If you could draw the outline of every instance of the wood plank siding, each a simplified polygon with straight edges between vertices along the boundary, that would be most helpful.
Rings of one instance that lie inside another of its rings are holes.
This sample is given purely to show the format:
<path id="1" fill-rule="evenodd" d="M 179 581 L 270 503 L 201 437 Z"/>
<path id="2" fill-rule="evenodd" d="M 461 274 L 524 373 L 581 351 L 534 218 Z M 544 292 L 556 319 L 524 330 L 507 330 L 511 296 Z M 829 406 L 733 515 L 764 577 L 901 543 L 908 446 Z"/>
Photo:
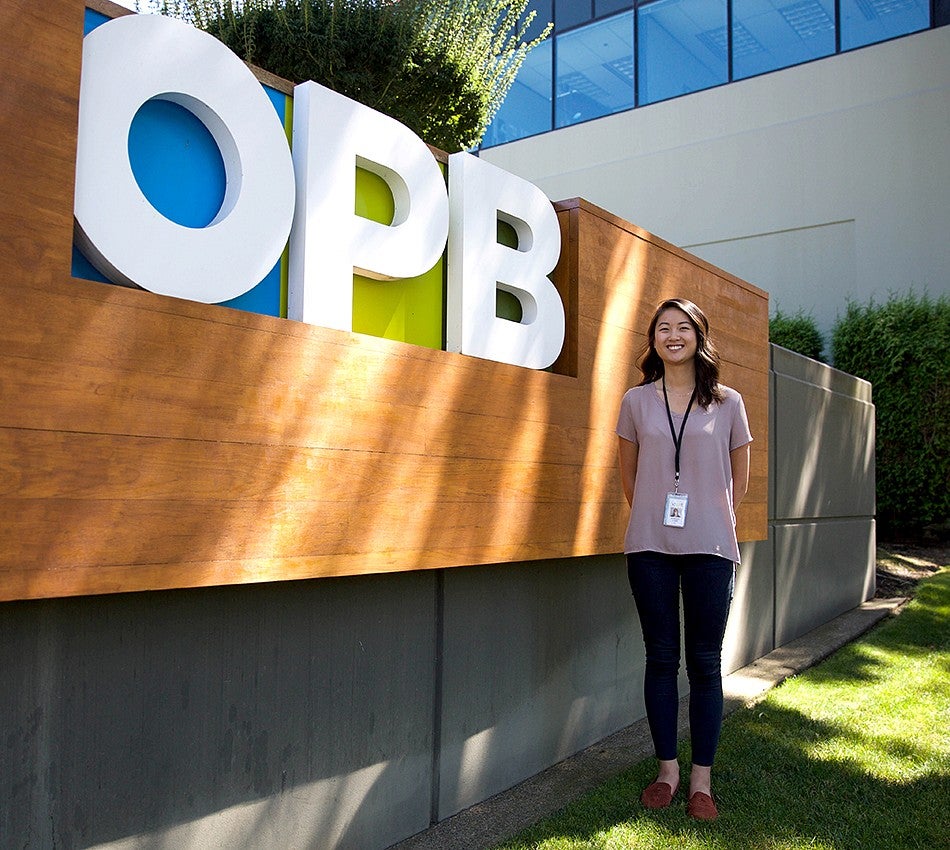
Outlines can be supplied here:
<path id="1" fill-rule="evenodd" d="M 456 354 L 72 278 L 73 196 L 83 5 L 75 0 L 6 0 L 0 7 L 0 437 L 0 600 L 34 598 L 398 571 L 619 552 L 627 513 L 616 465 L 615 422 L 622 394 L 638 377 L 635 363 L 653 307 L 664 297 L 688 296 L 707 311 L 725 362 L 724 381 L 744 393 L 754 435 L 751 492 L 739 515 L 740 540 L 766 538 L 768 415 L 768 306 L 766 293 L 579 199 L 555 204 L 565 240 L 555 277 L 568 316 L 567 342 L 553 372 L 538 372 Z"/>

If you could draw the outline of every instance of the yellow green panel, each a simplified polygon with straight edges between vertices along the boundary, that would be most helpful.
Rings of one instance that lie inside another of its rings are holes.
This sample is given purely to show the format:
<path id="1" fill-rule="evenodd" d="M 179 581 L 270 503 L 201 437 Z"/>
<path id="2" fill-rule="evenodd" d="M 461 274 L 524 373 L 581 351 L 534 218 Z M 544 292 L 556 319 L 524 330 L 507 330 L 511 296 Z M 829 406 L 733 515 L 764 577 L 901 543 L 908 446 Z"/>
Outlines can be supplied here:
<path id="1" fill-rule="evenodd" d="M 289 240 L 281 255 L 280 266 L 280 293 L 279 316 L 286 318 L 288 314 L 289 268 L 289 255 L 290 245 Z M 284 106 L 284 130 L 288 143 L 292 147 L 293 115 L 293 96 L 285 95 Z"/>
<path id="2" fill-rule="evenodd" d="M 380 281 L 354 274 L 353 315 L 353 331 L 436 349 L 443 349 L 444 254 L 432 269 L 418 277 L 387 281 Z M 394 201 L 388 186 L 381 177 L 363 169 L 356 169 L 356 214 L 387 225 L 391 223 L 394 215 Z"/>

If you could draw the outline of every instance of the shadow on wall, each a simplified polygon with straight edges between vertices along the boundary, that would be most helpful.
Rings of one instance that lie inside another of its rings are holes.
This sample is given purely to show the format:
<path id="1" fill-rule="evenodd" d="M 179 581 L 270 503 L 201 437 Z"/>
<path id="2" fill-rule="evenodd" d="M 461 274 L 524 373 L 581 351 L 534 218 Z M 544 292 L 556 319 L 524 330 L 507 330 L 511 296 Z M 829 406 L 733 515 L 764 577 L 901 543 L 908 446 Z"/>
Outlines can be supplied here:
<path id="1" fill-rule="evenodd" d="M 772 345 L 773 388 L 771 465 L 773 470 L 770 527 L 775 563 L 776 647 L 784 644 L 873 596 L 875 584 L 875 524 L 874 411 L 869 383 L 784 349 Z"/>
<path id="2" fill-rule="evenodd" d="M 7 738 L 4 776 L 4 835 L 32 840 L 37 846 L 159 846 L 350 847 L 382 846 L 387 835 L 412 832 L 428 821 L 431 748 L 434 572 L 373 578 L 356 578 L 5 604 L 1 625 L 3 666 L 12 685 L 0 700 Z"/>
<path id="3" fill-rule="evenodd" d="M 219 588 L 5 604 L 2 625 L 3 666 L 15 684 L 2 699 L 10 735 L 6 834 L 36 834 L 81 846 L 218 845 L 378 847 L 428 826 L 435 782 L 439 817 L 518 781 L 643 715 L 639 692 L 639 635 L 620 557 Z M 771 630 L 771 603 L 761 606 L 772 544 L 784 555 L 775 567 L 780 609 L 822 611 L 832 588 L 847 588 L 860 548 L 845 542 L 850 559 L 822 557 L 822 533 L 840 542 L 841 528 L 853 523 L 866 551 L 870 518 L 854 520 L 852 506 L 840 515 L 785 517 L 774 522 L 789 539 L 743 545 L 747 586 L 737 594 L 737 643 L 760 644 Z M 819 459 L 841 453 L 839 441 L 824 441 L 806 475 L 837 468 Z M 773 428 L 773 444 L 782 453 L 784 428 Z M 816 493 L 789 481 L 790 493 Z M 433 677 L 442 661 L 442 690 Z M 835 410 L 824 406 L 825 425 Z M 841 491 L 859 493 L 853 481 Z M 781 382 L 774 403 L 781 409 Z"/>
<path id="4" fill-rule="evenodd" d="M 633 683 L 639 640 L 623 574 L 610 560 L 585 559 L 589 574 L 569 562 L 334 579 L 4 604 L 3 665 L 12 684 L 1 701 L 8 741 L 3 833 L 80 846 L 249 842 L 265 846 L 374 847 L 413 833 L 485 788 L 502 789 L 635 719 L 639 704 Z M 582 326 L 608 316 L 579 368 L 596 376 L 568 407 L 552 406 L 549 389 L 572 379 L 498 366 L 488 399 L 479 364 L 439 352 L 219 310 L 210 322 L 206 308 L 80 282 L 54 289 L 43 297 L 55 341 L 37 330 L 26 299 L 11 301 L 5 319 L 4 358 L 35 364 L 21 404 L 5 407 L 3 432 L 17 458 L 17 506 L 3 539 L 30 563 L 54 565 L 66 583 L 78 556 L 103 563 L 90 590 L 102 593 L 134 564 L 145 580 L 173 567 L 182 585 L 238 580 L 250 563 L 257 581 L 306 573 L 321 552 L 346 552 L 372 569 L 386 569 L 392 525 L 412 512 L 398 545 L 421 556 L 456 558 L 478 539 L 521 540 L 542 523 L 583 552 L 597 533 L 599 513 L 617 510 L 617 547 L 623 523 L 612 426 L 623 390 L 633 382 L 636 337 L 654 303 L 676 292 L 631 234 L 606 271 L 619 284 L 604 302 L 579 300 Z M 497 638 L 481 679 L 466 675 L 486 632 Z M 458 510 L 429 510 L 411 500 L 420 477 L 428 480 L 433 504 L 458 505 Z M 514 446 L 520 459 L 500 485 L 491 467 Z M 390 513 L 358 523 L 359 505 L 368 499 L 387 504 Z M 584 466 L 549 463 L 575 446 L 583 447 Z M 355 428 L 363 435 L 362 458 L 342 448 Z M 584 603 L 582 579 L 608 574 L 612 583 L 593 587 Z M 469 571 L 482 597 L 475 607 L 466 589 Z M 328 505 L 352 506 L 327 523 Z M 440 361 L 439 381 L 427 381 L 434 359 Z M 597 403 L 607 384 L 612 405 Z"/>
<path id="5" fill-rule="evenodd" d="M 430 820 L 438 573 L 420 572 L 401 575 L 4 604 L 4 663 L 11 685 L 2 703 L 9 742 L 4 835 L 34 835 L 49 844 L 137 846 L 147 836 L 181 846 L 224 846 L 237 835 L 248 846 L 380 847 L 427 826 Z M 374 526 L 325 525 L 324 503 L 384 492 L 395 504 L 407 481 L 426 475 L 445 498 L 487 504 L 489 476 L 478 476 L 479 459 L 488 464 L 499 448 L 484 439 L 483 387 L 472 383 L 462 363 L 437 385 L 418 381 L 413 353 L 379 358 L 375 340 L 346 341 L 358 363 L 294 363 L 295 394 L 273 364 L 289 365 L 281 334 L 247 333 L 243 350 L 216 346 L 217 324 L 194 320 L 193 348 L 168 351 L 157 346 L 163 314 L 146 310 L 130 324 L 148 333 L 107 333 L 130 309 L 110 302 L 108 293 L 62 343 L 77 380 L 59 401 L 75 432 L 29 434 L 18 484 L 26 554 L 37 563 L 68 566 L 76 548 L 149 570 L 186 555 L 181 582 L 202 584 L 224 578 L 250 558 L 290 561 L 303 546 L 385 559 L 385 545 Z M 450 526 L 444 514 L 416 515 L 400 545 L 423 552 L 465 546 L 487 526 L 498 539 L 514 539 L 547 508 L 526 496 L 545 491 L 553 504 L 577 476 L 546 488 L 535 460 L 547 437 L 581 439 L 568 424 L 511 435 L 522 451 L 521 477 L 504 482 L 505 500 L 481 513 L 482 528 Z M 384 383 L 404 396 L 407 419 L 367 422 L 363 411 L 327 416 L 356 395 L 352 376 L 366 382 L 369 397 Z M 498 392 L 498 422 L 536 423 L 547 415 L 542 380 L 519 377 L 518 389 Z M 358 418 L 380 463 L 353 466 L 345 452 L 326 452 Z M 66 490 L 51 491 L 42 469 L 75 470 Z M 55 509 L 58 533 L 50 537 L 29 536 L 27 530 Z M 463 482 L 453 451 L 472 455 L 471 476 Z M 249 432 L 270 445 L 261 451 L 243 442 Z M 176 523 L 142 521 L 178 511 Z M 384 461 L 397 446 L 403 467 Z M 199 381 L 210 390 L 201 397 L 187 386 Z M 105 370 L 102 363 L 122 363 L 126 371 Z M 112 434 L 97 436 L 105 421 Z"/>

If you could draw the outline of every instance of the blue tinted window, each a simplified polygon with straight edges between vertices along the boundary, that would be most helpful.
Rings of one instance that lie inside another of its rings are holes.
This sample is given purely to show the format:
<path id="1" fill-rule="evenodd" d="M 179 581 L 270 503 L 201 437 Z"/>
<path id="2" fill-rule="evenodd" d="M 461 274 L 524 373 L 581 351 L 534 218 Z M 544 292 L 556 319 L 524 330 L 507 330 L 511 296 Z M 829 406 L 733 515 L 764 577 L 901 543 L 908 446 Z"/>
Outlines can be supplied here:
<path id="1" fill-rule="evenodd" d="M 835 47 L 834 14 L 834 0 L 795 0 L 789 3 L 782 0 L 733 0 L 733 78 L 738 79 L 804 62 L 834 53 Z"/>
<path id="2" fill-rule="evenodd" d="M 585 23 L 591 19 L 593 10 L 591 0 L 555 0 L 555 27 L 558 32 Z"/>
<path id="3" fill-rule="evenodd" d="M 524 36 L 524 41 L 530 41 L 539 36 L 549 23 L 553 23 L 554 19 L 553 12 L 553 0 L 529 0 L 526 8 L 525 15 L 529 15 L 534 11 L 536 14 L 529 28 Z"/>
<path id="4" fill-rule="evenodd" d="M 632 11 L 562 35 L 557 36 L 555 126 L 560 127 L 631 108 L 634 104 L 633 69 L 633 30 Z"/>
<path id="5" fill-rule="evenodd" d="M 485 148 L 550 130 L 552 118 L 552 39 L 550 37 L 529 52 L 519 72 L 500 109 L 489 126 L 482 143 Z"/>
<path id="6" fill-rule="evenodd" d="M 877 42 L 929 27 L 930 15 L 930 0 L 841 0 L 840 8 L 841 20 L 841 49 L 845 50 Z"/>
<path id="7" fill-rule="evenodd" d="M 596 17 L 601 17 L 616 12 L 632 9 L 634 5 L 634 0 L 595 0 L 594 11 Z"/>
<path id="8" fill-rule="evenodd" d="M 638 10 L 639 82 L 639 102 L 644 104 L 684 94 L 728 82 L 728 58 L 727 13 L 725 0 L 657 0 L 640 6 Z"/>
<path id="9" fill-rule="evenodd" d="M 576 26 L 590 20 L 592 9 L 590 0 L 554 0 L 554 28 L 559 32 L 564 29 Z"/>
<path id="10" fill-rule="evenodd" d="M 836 52 L 835 0 L 732 0 L 731 49 L 727 0 L 529 0 L 528 7 L 539 11 L 531 37 L 556 13 L 559 30 L 569 25 L 573 29 L 553 35 L 529 56 L 505 103 L 482 142 L 487 147 L 552 129 L 551 92 L 554 88 L 553 127 L 561 127 L 726 83 L 730 78 L 737 80 L 832 55 Z M 949 0 L 840 0 L 839 49 L 847 50 L 947 23 Z M 637 53 L 635 59 L 632 41 L 634 7 L 637 15 Z M 601 17 L 617 10 L 628 10 L 609 18 Z M 936 23 L 931 23 L 931 5 L 935 9 Z M 592 12 L 596 20 L 585 25 Z M 638 86 L 636 102 L 633 87 Z"/>

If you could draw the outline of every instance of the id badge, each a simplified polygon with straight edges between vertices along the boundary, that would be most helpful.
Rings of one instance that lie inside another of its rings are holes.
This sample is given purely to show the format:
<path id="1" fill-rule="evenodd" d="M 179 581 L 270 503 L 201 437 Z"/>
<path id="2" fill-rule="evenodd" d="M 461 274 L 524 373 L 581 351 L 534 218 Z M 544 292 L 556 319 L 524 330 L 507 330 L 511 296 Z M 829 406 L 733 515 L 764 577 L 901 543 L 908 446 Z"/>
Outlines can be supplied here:
<path id="1" fill-rule="evenodd" d="M 663 524 L 670 527 L 684 527 L 685 523 L 688 499 L 688 495 L 679 493 L 668 493 L 666 501 Z"/>

